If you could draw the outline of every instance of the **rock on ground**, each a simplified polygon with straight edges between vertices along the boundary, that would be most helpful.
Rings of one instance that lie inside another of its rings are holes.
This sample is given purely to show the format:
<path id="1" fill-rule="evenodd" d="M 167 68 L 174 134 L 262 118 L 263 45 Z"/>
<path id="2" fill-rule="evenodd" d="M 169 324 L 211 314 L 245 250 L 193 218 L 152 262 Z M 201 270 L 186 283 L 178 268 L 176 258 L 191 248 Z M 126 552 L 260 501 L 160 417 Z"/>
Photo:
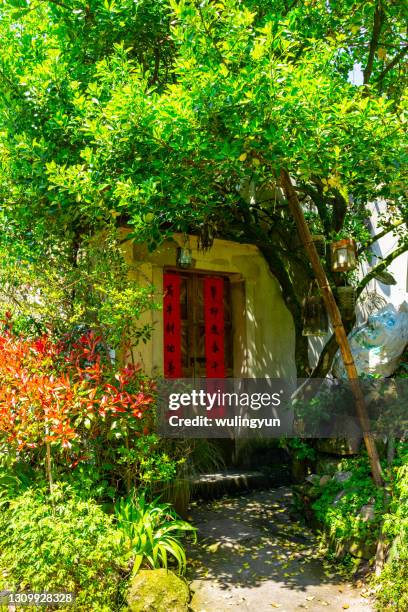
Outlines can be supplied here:
<path id="1" fill-rule="evenodd" d="M 132 580 L 127 599 L 128 607 L 131 612 L 187 612 L 190 596 L 189 589 L 186 583 L 172 572 L 165 569 L 158 569 L 154 570 L 141 570 Z"/>

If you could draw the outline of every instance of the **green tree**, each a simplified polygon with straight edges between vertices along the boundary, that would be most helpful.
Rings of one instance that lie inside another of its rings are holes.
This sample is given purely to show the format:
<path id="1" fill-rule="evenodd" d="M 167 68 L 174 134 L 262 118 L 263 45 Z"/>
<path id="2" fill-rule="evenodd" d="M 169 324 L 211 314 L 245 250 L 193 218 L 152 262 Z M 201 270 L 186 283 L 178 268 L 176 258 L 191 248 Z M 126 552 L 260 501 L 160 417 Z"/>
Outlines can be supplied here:
<path id="1" fill-rule="evenodd" d="M 406 61 L 406 15 L 401 3 L 310 0 L 306 2 L 193 0 L 93 2 L 26 2 L 2 3 L 2 24 L 0 136 L 3 243 L 34 253 L 41 261 L 50 249 L 66 257 L 85 241 L 108 226 L 130 226 L 129 239 L 148 242 L 153 249 L 174 230 L 196 232 L 205 244 L 214 234 L 258 245 L 279 283 L 296 327 L 296 358 L 299 374 L 307 373 L 307 343 L 301 332 L 301 302 L 313 274 L 300 247 L 294 244 L 294 226 L 277 179 L 282 166 L 291 173 L 312 229 L 330 239 L 343 235 L 356 237 L 368 257 L 371 238 L 366 223 L 369 203 L 380 197 L 387 201 L 382 227 L 399 233 L 399 247 L 378 266 L 374 275 L 408 247 L 406 231 L 407 205 L 403 198 L 406 95 L 404 80 Z M 359 63 L 365 79 L 361 86 L 350 83 L 349 72 Z M 323 374 L 331 360 L 322 361 L 314 374 Z M 331 357 L 336 347 L 332 340 L 325 349 Z M 369 280 L 359 282 L 359 292 Z"/>

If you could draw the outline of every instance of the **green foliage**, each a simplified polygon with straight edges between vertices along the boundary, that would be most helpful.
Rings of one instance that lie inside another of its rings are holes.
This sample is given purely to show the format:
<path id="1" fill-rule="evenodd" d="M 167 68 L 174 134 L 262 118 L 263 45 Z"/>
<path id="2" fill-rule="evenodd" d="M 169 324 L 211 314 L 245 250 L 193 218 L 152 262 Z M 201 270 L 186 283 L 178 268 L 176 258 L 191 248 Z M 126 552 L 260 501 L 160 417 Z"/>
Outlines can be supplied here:
<path id="1" fill-rule="evenodd" d="M 25 335 L 37 336 L 46 330 L 57 337 L 75 330 L 92 329 L 103 336 L 111 349 L 129 349 L 150 338 L 152 326 L 141 321 L 144 314 L 160 307 L 154 288 L 148 282 L 137 282 L 137 270 L 126 262 L 120 244 L 120 235 L 112 226 L 103 233 L 92 239 L 84 237 L 75 245 L 69 241 L 62 245 L 55 236 L 55 244 L 41 250 L 25 248 L 25 255 L 0 245 L 0 299 L 3 309 L 12 313 L 14 330 Z"/>
<path id="2" fill-rule="evenodd" d="M 89 495 L 89 491 L 76 489 L 63 483 L 54 484 L 53 493 L 49 495 L 46 484 L 37 483 L 36 488 L 28 488 L 22 481 L 16 485 L 11 475 L 3 474 L 0 478 L 0 527 L 2 531 L 2 539 L 0 547 L 0 588 L 16 591 L 64 591 L 75 592 L 77 610 L 111 611 L 123 608 L 128 579 L 143 566 L 154 568 L 176 566 L 180 573 L 184 572 L 186 565 L 186 556 L 182 540 L 186 533 L 195 533 L 195 529 L 188 523 L 179 519 L 169 504 L 159 503 L 157 498 L 149 503 L 144 493 L 135 494 L 132 498 L 118 500 L 115 506 L 115 513 L 107 515 Z"/>
<path id="3" fill-rule="evenodd" d="M 161 440 L 154 432 L 137 438 L 131 445 L 120 445 L 113 453 L 111 448 L 106 454 L 106 460 L 112 462 L 111 474 L 119 473 L 129 483 L 137 483 L 145 489 L 153 491 L 176 478 L 178 471 L 183 469 L 185 461 L 180 450 L 176 448 L 170 453 L 166 441 Z"/>
<path id="4" fill-rule="evenodd" d="M 77 610 L 110 611 L 117 608 L 120 600 L 121 563 L 114 546 L 117 536 L 112 517 L 107 516 L 92 500 L 85 501 L 78 497 L 69 495 L 63 489 L 56 487 L 52 498 L 47 497 L 39 490 L 30 490 L 9 501 L 9 506 L 0 513 L 0 526 L 2 533 L 0 549 L 0 566 L 2 570 L 2 587 L 15 591 L 29 590 L 34 591 L 72 591 L 76 593 Z"/>
<path id="5" fill-rule="evenodd" d="M 316 453 L 314 448 L 309 444 L 300 438 L 291 438 L 289 439 L 284 439 L 280 441 L 281 446 L 286 449 L 293 458 L 297 460 L 302 461 L 306 460 L 313 461 L 316 457 Z"/>
<path id="6" fill-rule="evenodd" d="M 378 589 L 376 592 L 376 607 L 380 612 L 386 609 L 394 610 L 398 612 L 404 612 L 408 607 L 408 538 L 405 532 L 405 536 L 398 545 L 396 552 L 396 558 L 386 564 L 382 572 L 380 577 L 377 581 Z"/>
<path id="7" fill-rule="evenodd" d="M 316 483 L 311 493 L 315 499 L 312 506 L 317 518 L 321 523 L 332 544 L 353 540 L 361 543 L 365 546 L 376 543 L 381 529 L 387 548 L 387 560 L 380 577 L 373 576 L 371 580 L 376 596 L 376 605 L 378 610 L 390 609 L 401 612 L 407 608 L 408 598 L 408 503 L 408 445 L 406 441 L 397 443 L 395 459 L 389 468 L 384 467 L 387 481 L 386 490 L 376 488 L 371 479 L 368 461 L 366 456 L 341 460 L 341 470 L 352 471 L 352 477 L 342 484 L 331 478 L 322 488 Z M 374 519 L 365 521 L 360 514 L 361 507 L 369 503 L 374 505 Z M 342 561 L 343 566 L 350 571 L 355 570 L 355 562 L 349 554 Z M 330 548 L 327 552 L 329 557 L 333 557 L 333 552 Z M 328 543 L 325 536 L 323 542 Z"/>
<path id="8" fill-rule="evenodd" d="M 408 538 L 408 446 L 407 442 L 402 442 L 397 446 L 396 457 L 393 466 L 391 478 L 392 478 L 392 488 L 393 494 L 391 503 L 384 518 L 384 532 L 391 538 L 401 534 L 401 532 L 405 532 L 405 537 Z"/>
<path id="9" fill-rule="evenodd" d="M 122 534 L 119 545 L 122 554 L 130 559 L 133 565 L 132 573 L 136 574 L 143 564 L 147 564 L 152 568 L 168 567 L 168 563 L 170 559 L 174 560 L 180 573 L 184 572 L 186 565 L 186 556 L 181 541 L 182 536 L 187 532 L 195 532 L 194 528 L 187 522 L 177 519 L 174 512 L 169 504 L 159 504 L 158 499 L 148 502 L 143 494 L 135 499 L 120 500 L 115 506 L 115 513 L 118 526 Z"/>
<path id="10" fill-rule="evenodd" d="M 332 479 L 321 489 L 317 491 L 318 497 L 312 506 L 317 518 L 323 525 L 327 534 L 339 542 L 346 541 L 352 539 L 369 543 L 375 542 L 378 536 L 382 513 L 384 509 L 384 492 L 375 486 L 370 475 L 370 468 L 366 457 L 355 458 L 342 460 L 340 469 L 353 472 L 351 478 L 342 483 Z M 364 520 L 360 513 L 362 506 L 374 502 L 375 520 Z"/>
<path id="11" fill-rule="evenodd" d="M 259 245 L 283 289 L 284 298 L 295 320 L 299 356 L 302 348 L 300 309 L 310 274 L 309 264 L 293 249 L 293 222 L 278 187 L 280 169 L 285 166 L 294 178 L 312 230 L 331 238 L 341 235 L 352 236 L 364 244 L 368 241 L 367 204 L 380 196 L 388 201 L 381 222 L 385 227 L 408 216 L 404 197 L 406 96 L 400 75 L 406 54 L 405 14 L 400 2 L 388 3 L 377 16 L 374 2 L 356 10 L 351 0 L 328 4 L 322 0 L 286 4 L 276 0 L 226 0 L 222 2 L 183 0 L 92 2 L 76 0 L 72 6 L 61 2 L 3 3 L 0 33 L 2 41 L 0 87 L 0 249 L 9 261 L 1 287 L 11 288 L 14 267 L 17 285 L 30 287 L 27 296 L 39 291 L 42 307 L 55 324 L 85 320 L 111 329 L 113 344 L 129 332 L 128 323 L 156 302 L 150 292 L 143 294 L 110 278 L 103 247 L 95 258 L 91 255 L 104 232 L 112 236 L 119 226 L 128 228 L 127 239 L 147 242 L 152 249 L 176 230 L 215 234 Z M 351 84 L 349 74 L 358 64 L 364 68 L 364 85 Z M 407 248 L 406 228 L 401 224 L 396 232 L 400 245 Z M 21 302 L 15 286 L 12 292 L 14 307 Z M 151 331 L 141 324 L 142 340 Z M 378 16 L 380 21 L 375 37 L 373 23 Z"/>
<path id="12" fill-rule="evenodd" d="M 392 470 L 392 495 L 391 502 L 384 516 L 383 530 L 390 545 L 388 562 L 378 579 L 374 580 L 378 588 L 376 589 L 378 610 L 388 608 L 402 612 L 408 607 L 408 446 L 407 442 L 401 442 L 397 448 L 396 458 Z"/>

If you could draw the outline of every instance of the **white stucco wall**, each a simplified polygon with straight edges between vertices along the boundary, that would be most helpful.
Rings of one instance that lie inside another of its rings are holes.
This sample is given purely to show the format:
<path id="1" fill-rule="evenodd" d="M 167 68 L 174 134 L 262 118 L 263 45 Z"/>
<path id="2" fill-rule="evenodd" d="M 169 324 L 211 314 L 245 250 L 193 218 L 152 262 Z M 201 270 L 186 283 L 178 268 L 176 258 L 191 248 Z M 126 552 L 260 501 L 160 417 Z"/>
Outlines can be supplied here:
<path id="1" fill-rule="evenodd" d="M 387 302 L 392 304 L 396 307 L 408 299 L 408 252 L 405 252 L 393 261 L 387 269 L 394 277 L 398 284 L 392 286 L 386 285 L 376 280 L 371 281 L 368 286 L 368 291 L 375 291 L 381 295 Z M 381 262 L 380 258 L 384 258 L 396 249 L 398 245 L 398 236 L 390 231 L 388 234 L 380 239 L 373 245 L 371 250 L 373 255 L 370 263 L 363 263 L 361 267 L 361 272 L 363 276 L 374 266 Z M 380 232 L 379 222 L 381 213 L 384 211 L 386 204 L 382 201 L 378 201 L 371 206 L 372 212 L 369 222 L 372 233 L 374 235 Z"/>

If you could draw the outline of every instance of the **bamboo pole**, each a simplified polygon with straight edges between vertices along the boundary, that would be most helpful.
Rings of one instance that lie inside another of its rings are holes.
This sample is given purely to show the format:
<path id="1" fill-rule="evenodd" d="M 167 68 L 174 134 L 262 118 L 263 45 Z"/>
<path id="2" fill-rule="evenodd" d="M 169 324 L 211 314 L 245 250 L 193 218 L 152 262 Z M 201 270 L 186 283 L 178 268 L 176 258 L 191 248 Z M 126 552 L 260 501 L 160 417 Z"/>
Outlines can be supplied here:
<path id="1" fill-rule="evenodd" d="M 370 461 L 373 480 L 378 487 L 383 485 L 381 466 L 374 438 L 370 430 L 370 424 L 364 397 L 359 381 L 357 371 L 338 307 L 319 257 L 314 243 L 289 175 L 285 169 L 281 169 L 281 184 L 284 190 L 292 214 L 295 220 L 299 234 L 311 263 L 323 297 L 336 337 L 355 401 L 356 410 L 362 429 L 365 443 Z"/>

